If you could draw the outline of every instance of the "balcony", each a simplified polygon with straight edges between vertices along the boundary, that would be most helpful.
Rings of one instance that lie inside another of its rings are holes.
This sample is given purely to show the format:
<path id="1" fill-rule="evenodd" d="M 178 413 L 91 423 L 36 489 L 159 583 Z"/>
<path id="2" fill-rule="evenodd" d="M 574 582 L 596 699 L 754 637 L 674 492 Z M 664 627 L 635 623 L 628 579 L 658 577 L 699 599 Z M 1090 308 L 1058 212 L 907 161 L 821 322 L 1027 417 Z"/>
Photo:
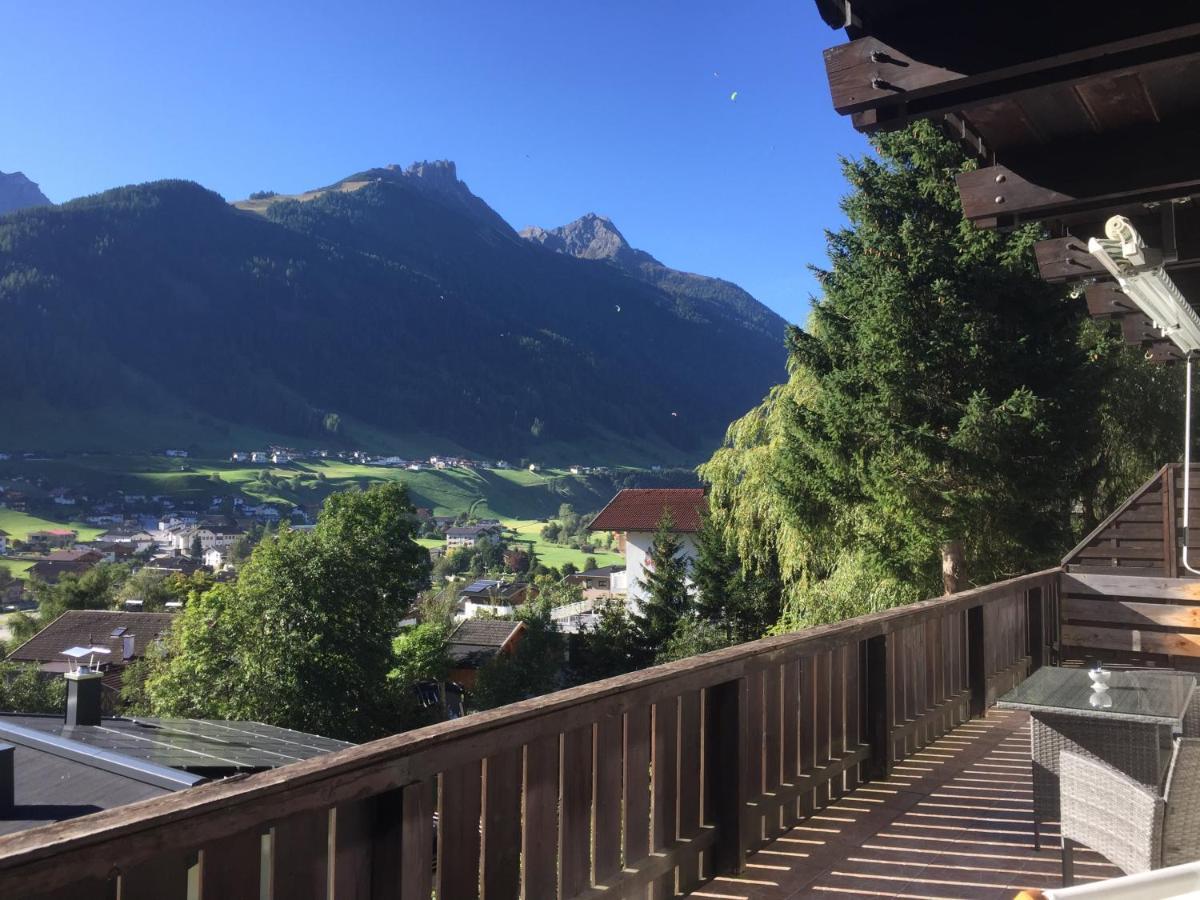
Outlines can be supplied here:
<path id="1" fill-rule="evenodd" d="M 1060 855 L 1051 828 L 1041 851 L 1033 851 L 1027 721 L 1021 713 L 989 710 L 996 698 L 1041 665 L 1067 664 L 1099 646 L 1106 660 L 1177 666 L 1194 663 L 1196 582 L 1176 578 L 1178 480 L 1165 468 L 1055 569 L 827 626 L 760 640 L 398 735 L 262 774 L 237 777 L 0 839 L 0 895 L 7 897 L 236 898 L 502 898 L 701 897 L 772 898 L 832 894 L 1010 898 L 1018 888 L 1056 885 Z M 1084 878 L 1111 878 L 1117 870 L 1086 853 L 1076 867 Z"/>

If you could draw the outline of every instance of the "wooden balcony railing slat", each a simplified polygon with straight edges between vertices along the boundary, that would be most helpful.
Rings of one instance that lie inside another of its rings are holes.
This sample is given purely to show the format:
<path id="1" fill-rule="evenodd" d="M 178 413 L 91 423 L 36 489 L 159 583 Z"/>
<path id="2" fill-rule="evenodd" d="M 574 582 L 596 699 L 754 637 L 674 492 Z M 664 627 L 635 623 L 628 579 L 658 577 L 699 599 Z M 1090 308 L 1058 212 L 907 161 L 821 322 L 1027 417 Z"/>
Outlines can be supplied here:
<path id="1" fill-rule="evenodd" d="M 846 647 L 842 646 L 830 651 L 830 742 L 829 757 L 830 761 L 840 760 L 845 749 L 845 657 Z M 844 779 L 840 774 L 829 782 L 830 798 L 837 798 L 843 794 Z"/>
<path id="2" fill-rule="evenodd" d="M 781 778 L 784 785 L 798 788 L 800 767 L 799 755 L 800 733 L 800 661 L 792 658 L 781 666 L 781 703 L 782 707 L 781 746 Z M 781 823 L 784 828 L 790 827 L 798 821 L 797 809 L 799 796 L 783 806 Z"/>
<path id="3" fill-rule="evenodd" d="M 437 893 L 439 897 L 473 898 L 478 897 L 482 846 L 480 833 L 482 809 L 482 762 L 478 761 L 449 769 L 441 775 L 438 792 L 437 852 Z"/>
<path id="4" fill-rule="evenodd" d="M 562 898 L 574 897 L 591 884 L 591 835 L 593 786 L 593 726 L 573 729 L 563 737 L 560 773 L 561 785 L 560 842 L 561 862 L 560 873 Z"/>
<path id="5" fill-rule="evenodd" d="M 394 790 L 359 801 L 336 806 L 331 822 L 332 833 L 330 842 L 333 868 L 330 883 L 333 900 L 400 900 L 403 813 L 403 790 Z"/>
<path id="6" fill-rule="evenodd" d="M 704 788 L 702 762 L 704 734 L 702 728 L 702 700 L 700 691 L 690 691 L 680 696 L 678 769 L 679 777 L 677 834 L 680 840 L 692 842 L 701 834 L 701 808 Z M 679 864 L 679 888 L 684 892 L 692 890 L 699 884 L 701 875 L 700 853 L 684 853 Z"/>
<path id="7" fill-rule="evenodd" d="M 676 697 L 660 701 L 655 706 L 653 712 L 653 744 L 651 790 L 651 852 L 660 853 L 675 844 L 677 836 L 678 770 L 678 735 L 679 703 Z M 652 897 L 657 900 L 674 896 L 675 873 L 672 865 L 671 870 L 659 877 L 653 886 Z"/>
<path id="8" fill-rule="evenodd" d="M 810 773 L 816 764 L 816 664 L 814 656 L 806 655 L 799 660 L 800 676 L 799 734 L 798 743 L 800 773 Z M 802 790 L 799 803 L 800 815 L 807 816 L 815 809 L 815 789 Z"/>
<path id="9" fill-rule="evenodd" d="M 329 831 L 329 810 L 314 810 L 293 815 L 281 821 L 272 829 L 270 858 L 272 897 L 300 900 L 326 900 L 329 875 L 328 861 Z"/>
<path id="10" fill-rule="evenodd" d="M 402 838 L 400 860 L 400 900 L 429 900 L 433 890 L 434 829 L 433 820 L 435 809 L 435 785 L 433 779 L 426 779 L 407 786 L 402 790 Z M 390 883 L 383 887 L 383 893 L 375 892 L 378 896 L 388 896 L 391 889 Z"/>
<path id="11" fill-rule="evenodd" d="M 597 721 L 595 735 L 595 748 L 593 820 L 594 845 L 593 854 L 593 877 L 596 883 L 602 883 L 613 877 L 621 867 L 622 818 L 624 783 L 624 722 L 622 716 L 607 716 Z"/>
<path id="12" fill-rule="evenodd" d="M 558 880 L 558 805 L 560 749 L 558 735 L 537 738 L 528 744 L 525 751 L 523 833 L 522 850 L 523 896 L 527 898 L 540 897 L 552 898 L 557 896 Z"/>
<path id="13" fill-rule="evenodd" d="M 263 873 L 263 848 L 262 833 L 256 830 L 233 834 L 208 844 L 200 852 L 199 897 L 203 900 L 227 900 L 225 898 L 256 896 Z"/>
<path id="14" fill-rule="evenodd" d="M 763 672 L 763 705 L 764 709 L 763 738 L 763 794 L 772 795 L 777 793 L 781 782 L 781 738 L 782 718 L 780 680 L 782 674 L 780 666 L 771 666 Z M 775 809 L 764 818 L 764 839 L 773 839 L 781 833 L 779 809 Z"/>
<path id="15" fill-rule="evenodd" d="M 150 860 L 120 873 L 120 900 L 186 900 L 188 893 L 188 870 L 194 862 L 193 853 L 173 852 Z M 91 896 L 89 893 L 76 896 Z"/>
<path id="16" fill-rule="evenodd" d="M 862 645 L 859 641 L 848 645 L 846 649 L 845 700 L 845 750 L 852 752 L 858 751 L 862 745 L 861 722 L 861 655 Z M 860 784 L 860 766 L 856 764 L 846 770 L 844 780 L 845 791 L 850 792 Z"/>
<path id="17" fill-rule="evenodd" d="M 513 839 L 514 833 L 519 834 L 523 769 L 523 749 L 518 746 L 486 758 L 484 765 L 484 790 L 482 874 L 482 897 L 486 900 L 516 900 L 520 895 L 521 842 Z"/>
<path id="18" fill-rule="evenodd" d="M 626 716 L 625 754 L 624 839 L 624 865 L 631 868 L 645 859 L 649 852 L 650 844 L 650 774 L 652 743 L 651 738 L 651 709 L 647 707 L 629 711 Z"/>

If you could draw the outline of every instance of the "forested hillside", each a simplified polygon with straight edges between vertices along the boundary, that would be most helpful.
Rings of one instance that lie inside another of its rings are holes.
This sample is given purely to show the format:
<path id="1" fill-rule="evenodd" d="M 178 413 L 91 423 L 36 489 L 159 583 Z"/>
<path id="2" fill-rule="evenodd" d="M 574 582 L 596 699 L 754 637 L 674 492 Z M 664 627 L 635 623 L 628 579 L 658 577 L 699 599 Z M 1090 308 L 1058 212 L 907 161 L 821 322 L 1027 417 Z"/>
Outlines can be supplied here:
<path id="1" fill-rule="evenodd" d="M 55 207 L 24 210 L 0 218 L 0 420 L 9 424 L 2 445 L 82 449 L 127 448 L 173 428 L 211 446 L 236 440 L 245 430 L 306 440 L 378 443 L 414 435 L 484 454 L 615 461 L 697 460 L 715 445 L 728 422 L 756 402 L 783 371 L 782 323 L 757 305 L 753 319 L 734 307 L 713 315 L 619 269 L 560 254 L 523 239 L 458 179 L 452 163 L 370 170 L 298 199 L 270 196 L 235 206 L 192 182 L 169 181 L 122 188 Z"/>

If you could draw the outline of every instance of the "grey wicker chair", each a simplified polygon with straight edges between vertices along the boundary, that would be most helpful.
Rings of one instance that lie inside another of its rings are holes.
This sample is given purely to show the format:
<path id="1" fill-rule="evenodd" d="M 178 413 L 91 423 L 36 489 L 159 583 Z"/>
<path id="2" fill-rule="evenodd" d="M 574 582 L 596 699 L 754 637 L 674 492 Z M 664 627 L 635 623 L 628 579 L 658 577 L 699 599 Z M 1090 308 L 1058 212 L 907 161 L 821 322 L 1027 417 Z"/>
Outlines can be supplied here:
<path id="1" fill-rule="evenodd" d="M 1194 691 L 1190 702 L 1183 719 L 1182 728 L 1183 738 L 1200 738 L 1200 687 Z"/>
<path id="2" fill-rule="evenodd" d="M 1062 859 L 1064 885 L 1073 884 L 1073 849 L 1079 844 L 1096 851 L 1128 875 L 1200 859 L 1200 738 L 1178 740 L 1162 795 L 1098 760 L 1065 750 L 1060 755 Z"/>

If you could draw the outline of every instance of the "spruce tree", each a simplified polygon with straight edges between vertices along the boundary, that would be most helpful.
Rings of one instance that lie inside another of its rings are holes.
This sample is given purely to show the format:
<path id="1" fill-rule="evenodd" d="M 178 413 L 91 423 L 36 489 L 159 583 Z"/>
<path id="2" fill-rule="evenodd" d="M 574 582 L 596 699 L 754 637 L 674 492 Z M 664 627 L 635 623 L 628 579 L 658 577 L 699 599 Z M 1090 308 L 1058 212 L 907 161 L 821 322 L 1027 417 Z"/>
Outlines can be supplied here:
<path id="1" fill-rule="evenodd" d="M 675 532 L 673 519 L 669 511 L 664 509 L 646 559 L 645 575 L 639 583 L 646 596 L 634 618 L 635 624 L 641 636 L 644 648 L 652 655 L 656 654 L 675 633 L 680 618 L 691 610 L 692 593 L 688 580 L 688 560 L 680 556 L 683 546 L 680 536 Z"/>

